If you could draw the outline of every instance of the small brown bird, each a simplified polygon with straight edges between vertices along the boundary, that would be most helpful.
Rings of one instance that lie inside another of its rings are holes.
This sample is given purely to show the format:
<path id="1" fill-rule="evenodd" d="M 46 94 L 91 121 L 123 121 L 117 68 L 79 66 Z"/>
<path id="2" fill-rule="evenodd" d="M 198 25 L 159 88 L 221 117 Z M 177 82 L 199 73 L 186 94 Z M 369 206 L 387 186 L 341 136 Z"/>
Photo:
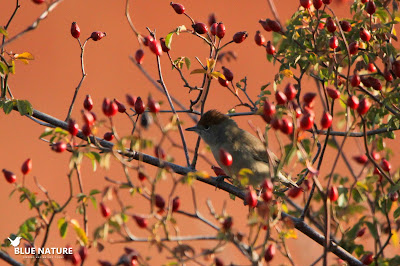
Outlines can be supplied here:
<path id="1" fill-rule="evenodd" d="M 269 166 L 275 167 L 279 162 L 278 158 L 266 148 L 264 144 L 256 137 L 250 133 L 238 127 L 235 121 L 231 119 L 227 116 L 215 110 L 211 110 L 203 114 L 203 115 L 198 123 L 195 127 L 187 128 L 186 131 L 193 131 L 199 134 L 202 139 L 208 144 L 213 154 L 215 159 L 219 165 L 228 175 L 237 177 L 241 169 L 246 168 L 251 170 L 253 174 L 249 176 L 249 183 L 254 186 L 258 185 L 266 178 L 271 178 Z M 232 158 L 232 163 L 229 167 L 223 164 L 220 159 L 220 152 L 221 148 L 231 154 Z M 287 186 L 298 186 L 295 183 L 279 171 L 274 178 Z"/>

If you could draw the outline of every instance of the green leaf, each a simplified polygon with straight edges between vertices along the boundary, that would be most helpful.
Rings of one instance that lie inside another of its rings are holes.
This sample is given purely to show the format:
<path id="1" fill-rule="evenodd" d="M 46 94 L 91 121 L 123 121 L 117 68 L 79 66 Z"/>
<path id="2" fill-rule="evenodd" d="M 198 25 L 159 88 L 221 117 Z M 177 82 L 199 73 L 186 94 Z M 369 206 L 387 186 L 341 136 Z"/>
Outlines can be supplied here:
<path id="1" fill-rule="evenodd" d="M 5 102 L 3 106 L 3 110 L 5 114 L 9 114 L 13 109 L 13 101 L 9 101 Z"/>
<path id="2" fill-rule="evenodd" d="M 39 140 L 40 139 L 53 134 L 54 130 L 51 128 L 46 128 L 44 132 L 39 136 Z"/>
<path id="3" fill-rule="evenodd" d="M 400 183 L 399 183 L 395 185 L 390 187 L 389 191 L 387 192 L 391 193 L 395 192 L 399 190 L 400 190 Z"/>
<path id="4" fill-rule="evenodd" d="M 0 34 L 5 35 L 3 36 L 8 37 L 8 33 L 7 30 L 2 27 L 0 27 Z"/>
<path id="5" fill-rule="evenodd" d="M 188 70 L 190 69 L 191 63 L 190 59 L 187 57 L 184 58 L 185 62 L 186 65 Z"/>
<path id="6" fill-rule="evenodd" d="M 168 48 L 171 49 L 172 38 L 175 32 L 172 32 L 168 34 L 165 39 L 165 43 Z"/>
<path id="7" fill-rule="evenodd" d="M 400 215 L 400 207 L 399 207 L 394 211 L 393 215 L 395 220 L 397 220 L 398 217 L 399 219 Z"/>
<path id="8" fill-rule="evenodd" d="M 32 115 L 33 111 L 33 109 L 31 105 L 28 101 L 24 100 L 16 100 L 17 108 L 20 114 L 23 115 Z"/>
<path id="9" fill-rule="evenodd" d="M 3 74 L 8 74 L 9 72 L 8 68 L 6 64 L 0 61 L 0 72 Z"/>
<path id="10" fill-rule="evenodd" d="M 262 86 L 261 87 L 261 91 L 265 90 L 270 84 L 271 83 L 268 83 Z"/>
<path id="11" fill-rule="evenodd" d="M 378 234 L 376 228 L 373 223 L 369 222 L 366 222 L 366 224 L 371 234 L 374 238 L 374 239 L 378 239 Z"/>
<path id="12" fill-rule="evenodd" d="M 95 189 L 94 189 L 90 191 L 89 195 L 91 196 L 101 193 L 99 190 Z"/>
<path id="13" fill-rule="evenodd" d="M 66 221 L 65 217 L 61 218 L 60 218 L 57 223 L 61 238 L 65 238 L 67 231 L 68 226 L 68 222 Z"/>

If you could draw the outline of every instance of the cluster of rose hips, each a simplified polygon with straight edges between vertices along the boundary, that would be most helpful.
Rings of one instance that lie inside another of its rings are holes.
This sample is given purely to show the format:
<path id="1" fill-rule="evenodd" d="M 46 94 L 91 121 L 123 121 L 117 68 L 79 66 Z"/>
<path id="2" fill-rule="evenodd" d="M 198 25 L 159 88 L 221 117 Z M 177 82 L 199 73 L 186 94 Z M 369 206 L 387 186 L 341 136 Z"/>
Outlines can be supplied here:
<path id="1" fill-rule="evenodd" d="M 32 169 L 32 161 L 29 157 L 28 159 L 24 161 L 21 167 L 21 171 L 24 176 L 30 173 Z M 11 184 L 16 182 L 17 178 L 16 174 L 8 170 L 4 169 L 2 171 L 5 178 L 8 183 L 12 183 Z"/>
<path id="2" fill-rule="evenodd" d="M 170 2 L 171 6 L 177 14 L 184 14 L 190 18 L 193 23 L 192 26 L 194 32 L 201 35 L 206 33 L 211 35 L 216 36 L 220 39 L 224 38 L 226 30 L 225 26 L 222 22 L 218 23 L 214 22 L 210 24 L 210 30 L 205 23 L 199 22 L 194 22 L 185 12 L 185 8 L 182 4 Z M 170 49 L 165 42 L 165 38 L 161 37 L 159 41 L 155 39 L 152 34 L 145 37 L 141 37 L 140 40 L 144 46 L 148 46 L 151 51 L 157 56 L 161 56 L 163 52 L 169 53 Z M 243 31 L 244 32 L 238 32 L 232 37 L 232 42 L 239 43 L 243 42 L 247 37 L 247 32 Z M 144 53 L 143 49 L 138 49 L 135 54 L 135 59 L 138 64 L 142 64 L 144 59 Z"/>
<path id="3" fill-rule="evenodd" d="M 217 23 L 214 16 L 211 16 L 208 22 L 210 27 L 210 30 L 208 27 L 205 23 L 201 22 L 194 22 L 186 12 L 185 14 L 185 8 L 182 4 L 176 3 L 171 2 L 170 4 L 171 6 L 177 14 L 184 14 L 190 18 L 192 22 L 193 22 L 192 27 L 195 33 L 200 34 L 200 35 L 208 33 L 219 38 L 220 39 L 224 38 L 226 33 L 226 29 L 225 25 L 221 22 Z M 244 41 L 247 37 L 248 35 L 246 31 L 242 31 L 234 34 L 231 42 L 240 43 Z"/>
<path id="4" fill-rule="evenodd" d="M 71 27 L 70 31 L 73 38 L 78 39 L 79 39 L 81 32 L 79 27 L 77 23 L 75 22 L 74 21 L 71 25 Z M 88 39 L 92 39 L 94 41 L 98 41 L 105 37 L 107 33 L 99 31 L 95 31 L 94 33 L 93 31 Z"/>
<path id="5" fill-rule="evenodd" d="M 90 95 L 87 95 L 84 100 L 83 104 L 84 110 L 82 110 L 82 116 L 84 123 L 81 131 L 84 136 L 89 137 L 93 132 L 97 118 L 96 114 L 92 110 L 94 105 L 93 100 Z M 118 113 L 126 113 L 126 109 L 125 105 L 116 99 L 112 100 L 105 98 L 102 104 L 102 110 L 105 115 L 110 118 L 114 116 Z M 129 105 L 134 108 L 136 114 L 140 115 L 144 113 L 146 109 L 146 105 L 140 97 L 135 97 L 128 94 L 126 96 L 126 100 Z M 79 132 L 79 126 L 75 120 L 69 119 L 67 123 L 68 131 L 72 136 L 76 136 Z M 147 106 L 148 110 L 153 113 L 157 113 L 160 111 L 160 107 L 159 103 L 149 96 Z M 67 145 L 64 141 L 60 141 L 52 145 L 52 149 L 57 152 L 61 152 L 66 151 Z M 114 132 L 106 132 L 104 135 L 104 139 L 109 141 L 113 140 L 114 136 Z"/>
<path id="6" fill-rule="evenodd" d="M 264 46 L 268 55 L 272 55 L 275 54 L 276 50 L 274 46 L 269 40 L 265 46 L 265 37 L 259 32 L 261 31 L 257 31 L 254 38 L 255 42 L 258 46 Z M 259 22 L 265 31 L 270 32 L 272 31 L 275 32 L 283 34 L 281 25 L 277 21 L 269 19 L 265 19 L 267 20 L 259 20 Z"/>

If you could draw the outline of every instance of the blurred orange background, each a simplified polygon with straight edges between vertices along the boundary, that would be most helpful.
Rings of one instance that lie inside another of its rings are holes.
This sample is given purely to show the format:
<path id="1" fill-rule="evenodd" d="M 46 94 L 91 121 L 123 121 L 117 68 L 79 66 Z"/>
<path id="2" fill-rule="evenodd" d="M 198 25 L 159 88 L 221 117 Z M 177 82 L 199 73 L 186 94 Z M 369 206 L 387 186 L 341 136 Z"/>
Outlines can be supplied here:
<path id="1" fill-rule="evenodd" d="M 73 21 L 77 22 L 81 30 L 81 39 L 88 37 L 92 31 L 104 31 L 108 35 L 99 42 L 89 41 L 85 49 L 85 68 L 88 75 L 80 90 L 72 116 L 82 125 L 80 113 L 85 95 L 90 93 L 95 103 L 94 111 L 102 118 L 101 103 L 104 97 L 116 98 L 124 102 L 126 92 L 146 99 L 150 92 L 156 100 L 163 101 L 162 109 L 169 109 L 166 97 L 157 90 L 128 58 L 140 47 L 126 20 L 125 13 L 125 1 L 85 0 L 65 0 L 35 29 L 6 47 L 7 52 L 21 53 L 28 50 L 36 58 L 27 65 L 17 62 L 16 74 L 10 77 L 9 84 L 15 98 L 29 100 L 35 109 L 64 120 L 75 89 L 81 78 L 79 43 L 70 35 L 70 26 Z M 259 93 L 262 85 L 272 81 L 279 68 L 266 60 L 265 51 L 254 43 L 254 34 L 259 29 L 268 41 L 272 35 L 262 29 L 257 20 L 274 17 L 266 0 L 244 1 L 187 1 L 183 0 L 186 10 L 197 21 L 207 22 L 209 14 L 215 13 L 218 21 L 223 21 L 227 29 L 225 43 L 237 32 L 245 30 L 249 32 L 249 38 L 241 44 L 231 44 L 227 49 L 237 52 L 238 59 L 228 63 L 224 60 L 223 65 L 233 70 L 235 82 L 247 76 L 248 92 L 254 100 Z M 62 203 L 68 198 L 67 179 L 69 153 L 57 154 L 52 151 L 48 144 L 37 139 L 45 128 L 14 112 L 7 116 L 0 112 L 0 167 L 13 171 L 21 177 L 19 169 L 25 158 L 33 158 L 33 170 L 25 182 L 42 199 L 46 198 L 36 187 L 32 179 L 33 174 L 49 192 L 52 198 Z M 177 15 L 169 5 L 169 1 L 142 1 L 131 1 L 129 9 L 134 25 L 141 34 L 147 35 L 146 27 L 156 30 L 158 37 L 165 36 L 178 26 L 185 25 L 190 28 L 189 20 L 183 15 Z M 0 179 L 0 238 L 3 239 L 16 232 L 23 221 L 37 213 L 28 210 L 27 202 L 19 204 L 17 193 L 10 199 L 9 194 L 14 187 Z M 246 220 L 248 210 L 241 201 L 232 201 L 226 193 L 196 181 L 196 195 L 201 212 L 214 223 L 219 224 L 209 215 L 205 202 L 209 197 L 219 213 L 226 200 L 228 213 L 234 216 L 235 228 L 245 232 Z M 106 248 L 100 253 L 93 248 L 89 250 L 88 265 L 93 265 L 97 259 L 109 260 L 115 263 L 125 246 L 137 249 L 145 256 L 151 256 L 150 265 L 158 265 L 170 261 L 165 251 L 159 255 L 157 248 L 146 243 L 104 244 Z M 192 62 L 191 70 L 199 67 L 195 55 L 204 63 L 209 54 L 208 46 L 188 33 L 173 37 L 171 57 L 188 56 Z M 104 181 L 105 176 L 122 181 L 124 177 L 123 169 L 116 160 L 112 160 L 110 170 L 99 169 L 93 172 L 90 160 L 84 159 L 82 171 L 84 189 L 86 193 L 95 188 L 100 190 L 113 184 Z M 299 232 L 298 239 L 288 241 L 294 260 L 299 265 L 309 265 L 322 254 L 322 248 Z M 195 100 L 197 92 L 189 94 L 176 71 L 172 70 L 167 55 L 161 57 L 164 78 L 171 95 L 179 99 L 185 106 L 189 106 L 189 99 Z M 37 5 L 30 1 L 24 0 L 9 28 L 9 36 L 13 36 L 26 28 L 45 10 L 45 4 Z M 235 98 L 217 83 L 213 82 L 206 109 L 215 108 L 225 113 L 236 104 Z M 180 217 L 181 235 L 215 235 L 216 231 L 192 219 Z M 55 222 L 47 246 L 60 248 L 70 243 L 76 249 L 74 232 L 70 229 L 66 239 L 60 238 Z M 298 7 L 298 1 L 290 0 L 275 1 L 281 21 L 286 21 Z M 246 263 L 246 259 L 234 246 L 228 245 L 219 256 L 227 263 Z M 141 213 L 148 211 L 148 203 L 137 196 L 131 198 L 126 191 L 121 191 L 125 204 L 133 206 L 132 212 Z M 89 204 L 88 211 L 90 238 L 96 227 L 105 222 L 99 211 Z M 143 66 L 153 78 L 157 79 L 156 57 L 146 48 Z M 182 209 L 193 213 L 193 206 L 190 189 L 182 185 L 177 188 L 182 200 Z M 132 125 L 125 115 L 116 115 L 115 124 L 120 136 L 128 135 Z M 1 24 L 5 25 L 15 7 L 15 0 L 2 2 L 0 10 Z M 363 152 L 361 140 L 350 140 L 344 148 L 350 157 Z M 164 147 L 168 154 L 174 155 L 176 164 L 184 165 L 183 151 L 166 143 Z M 349 4 L 344 1 L 334 1 L 333 8 L 340 19 L 348 13 Z M 160 140 L 159 130 L 154 124 L 148 131 L 143 131 L 144 137 L 156 142 Z M 330 149 L 321 173 L 323 177 L 329 171 L 336 152 Z M 183 72 L 190 84 L 200 85 L 202 77 L 198 75 L 189 75 L 190 71 L 184 68 Z M 210 248 L 214 243 L 199 241 L 187 243 L 196 247 L 196 252 L 200 253 L 202 248 Z M 67 216 L 82 222 L 82 218 L 75 213 L 76 198 L 67 210 Z M 165 185 L 159 186 L 157 192 L 167 197 L 171 182 L 163 181 Z M 184 132 L 189 146 L 194 149 L 196 138 L 194 134 Z M 271 264 L 290 264 L 279 253 Z M 236 118 L 242 128 L 250 130 L 247 121 L 249 117 Z M 130 223 L 132 233 L 142 237 L 147 234 Z M 180 115 L 185 127 L 194 125 L 187 115 Z M 200 160 L 197 169 L 211 171 L 208 164 Z M 259 117 L 251 117 L 251 121 L 262 128 L 264 123 Z M 114 211 L 119 210 L 115 199 L 107 203 Z M 161 114 L 161 121 L 166 124 L 170 114 Z M 271 149 L 278 152 L 278 144 L 271 141 Z M 78 193 L 77 181 L 74 176 L 74 192 Z M 347 170 L 341 160 L 337 169 Z M 121 240 L 117 234 L 108 236 L 113 240 Z M 55 265 L 63 265 L 65 261 L 55 259 Z M 179 143 L 179 134 L 173 134 L 174 139 Z M 150 173 L 156 173 L 154 168 L 146 167 Z M 136 175 L 132 170 L 131 174 L 137 184 Z M 97 136 L 102 136 L 105 130 L 101 129 Z M 314 83 L 309 82 L 310 89 L 314 89 Z M 248 111 L 242 107 L 237 111 Z M 317 111 L 317 122 L 321 117 Z M 358 166 L 354 166 L 357 171 L 362 169 Z M 221 64 L 216 68 L 221 71 Z M 147 152 L 153 155 L 152 149 Z"/>

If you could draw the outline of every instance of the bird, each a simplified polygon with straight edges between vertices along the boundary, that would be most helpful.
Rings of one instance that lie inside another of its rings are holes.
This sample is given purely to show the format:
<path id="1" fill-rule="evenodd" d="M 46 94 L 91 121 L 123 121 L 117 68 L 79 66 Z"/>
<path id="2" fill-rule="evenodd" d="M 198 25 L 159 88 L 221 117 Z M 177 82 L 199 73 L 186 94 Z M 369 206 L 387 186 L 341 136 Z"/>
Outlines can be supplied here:
<path id="1" fill-rule="evenodd" d="M 13 241 L 12 239 L 8 237 L 8 238 L 10 241 L 10 242 L 13 247 L 17 247 L 20 243 L 20 241 L 22 237 L 17 236 Z"/>
<path id="2" fill-rule="evenodd" d="M 245 168 L 249 169 L 253 172 L 249 176 L 249 184 L 255 187 L 267 178 L 271 178 L 270 165 L 274 168 L 273 174 L 276 168 L 279 163 L 279 159 L 265 146 L 261 140 L 250 133 L 240 128 L 235 121 L 226 115 L 214 109 L 212 109 L 203 114 L 197 125 L 186 129 L 186 131 L 192 131 L 198 134 L 202 139 L 210 148 L 215 159 L 224 172 L 231 176 L 238 177 L 239 172 Z M 275 175 L 274 180 L 278 180 L 287 187 L 298 187 L 297 184 L 287 177 L 280 171 Z M 222 149 L 229 153 L 232 157 L 232 164 L 229 166 L 224 165 L 220 159 L 220 150 Z"/>

